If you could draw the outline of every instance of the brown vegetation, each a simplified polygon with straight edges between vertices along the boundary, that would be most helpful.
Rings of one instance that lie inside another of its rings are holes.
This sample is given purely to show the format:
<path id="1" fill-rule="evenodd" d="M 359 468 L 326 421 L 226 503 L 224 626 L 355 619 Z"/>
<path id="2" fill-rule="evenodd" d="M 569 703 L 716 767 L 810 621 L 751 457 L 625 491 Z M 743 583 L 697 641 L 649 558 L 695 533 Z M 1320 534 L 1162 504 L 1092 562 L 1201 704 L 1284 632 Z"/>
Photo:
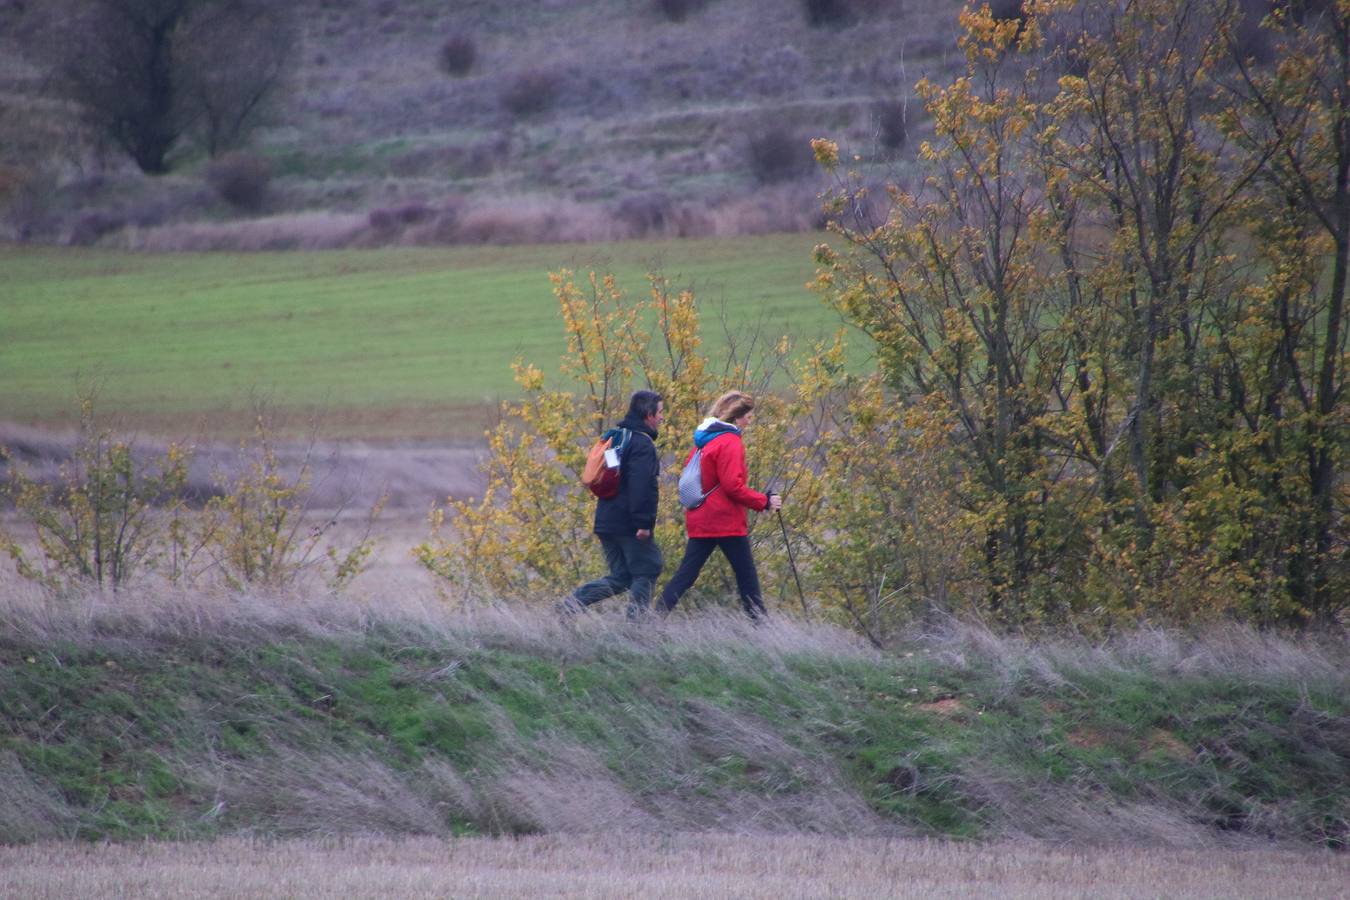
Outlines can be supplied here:
<path id="1" fill-rule="evenodd" d="M 667 20 L 673 22 L 683 22 L 692 14 L 700 10 L 708 0 L 655 0 L 655 9 Z"/>
<path id="2" fill-rule="evenodd" d="M 560 75 L 556 72 L 542 69 L 528 69 L 512 77 L 503 87 L 499 96 L 500 101 L 504 108 L 517 118 L 521 118 L 540 115 L 551 108 L 558 96 Z"/>
<path id="3" fill-rule="evenodd" d="M 762 183 L 771 184 L 802 177 L 813 169 L 814 163 L 807 137 L 778 128 L 773 128 L 750 137 L 747 146 L 747 153 L 751 168 L 756 178 Z"/>

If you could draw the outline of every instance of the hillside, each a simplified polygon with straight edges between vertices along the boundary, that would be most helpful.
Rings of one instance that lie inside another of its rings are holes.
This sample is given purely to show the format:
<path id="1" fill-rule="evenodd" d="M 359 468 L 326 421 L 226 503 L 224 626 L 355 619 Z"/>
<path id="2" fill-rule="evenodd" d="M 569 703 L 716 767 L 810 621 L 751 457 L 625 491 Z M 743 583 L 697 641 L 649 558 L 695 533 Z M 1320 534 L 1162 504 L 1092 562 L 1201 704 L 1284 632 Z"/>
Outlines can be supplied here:
<path id="1" fill-rule="evenodd" d="M 955 44 L 958 1 L 910 5 L 897 0 L 853 0 L 844 20 L 813 26 L 798 0 L 711 0 L 684 3 L 560 0 L 507 4 L 478 0 L 449 4 L 428 0 L 302 1 L 293 73 L 250 149 L 267 159 L 274 179 L 255 210 L 240 211 L 211 190 L 203 152 L 186 143 L 171 156 L 171 173 L 151 179 L 80 129 L 74 112 L 53 98 L 38 52 L 32 3 L 11 0 L 0 6 L 0 151 L 9 195 L 5 234 L 31 240 L 145 247 L 327 246 L 336 244 L 507 242 L 751 233 L 809 228 L 816 224 L 818 182 L 806 141 L 830 135 L 902 181 L 925 129 L 911 90 L 920 77 L 949 77 L 961 63 Z M 440 62 L 448 40 L 458 37 L 473 47 L 473 66 L 462 76 L 449 75 Z M 688 8 L 681 22 L 662 10 Z"/>
<path id="2" fill-rule="evenodd" d="M 144 591 L 76 599 L 60 607 L 21 589 L 6 592 L 0 616 L 0 843 L 52 838 L 115 839 L 364 834 L 563 834 L 617 829 L 629 834 L 692 832 L 1044 839 L 1078 844 L 1345 848 L 1350 814 L 1350 712 L 1345 649 L 1236 630 L 1194 636 L 1144 630 L 1097 645 L 1069 639 L 1034 645 L 954 622 L 935 623 L 893 652 L 878 654 L 839 630 L 782 619 L 762 628 L 696 610 L 659 627 L 632 628 L 606 612 L 564 627 L 521 606 L 452 613 L 435 601 L 389 596 L 371 604 L 315 596 L 192 596 Z"/>

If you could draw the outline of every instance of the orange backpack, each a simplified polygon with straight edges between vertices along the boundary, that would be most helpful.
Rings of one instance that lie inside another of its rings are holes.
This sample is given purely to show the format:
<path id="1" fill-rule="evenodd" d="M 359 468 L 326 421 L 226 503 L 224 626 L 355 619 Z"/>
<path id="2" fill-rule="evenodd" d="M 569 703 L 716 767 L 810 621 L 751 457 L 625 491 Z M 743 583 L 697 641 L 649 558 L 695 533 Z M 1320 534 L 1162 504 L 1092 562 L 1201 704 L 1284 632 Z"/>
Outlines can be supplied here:
<path id="1" fill-rule="evenodd" d="M 593 444 L 587 455 L 580 479 L 581 483 L 600 499 L 610 499 L 618 493 L 620 485 L 621 465 L 621 455 L 629 437 L 628 429 L 618 429 L 608 432 Z"/>

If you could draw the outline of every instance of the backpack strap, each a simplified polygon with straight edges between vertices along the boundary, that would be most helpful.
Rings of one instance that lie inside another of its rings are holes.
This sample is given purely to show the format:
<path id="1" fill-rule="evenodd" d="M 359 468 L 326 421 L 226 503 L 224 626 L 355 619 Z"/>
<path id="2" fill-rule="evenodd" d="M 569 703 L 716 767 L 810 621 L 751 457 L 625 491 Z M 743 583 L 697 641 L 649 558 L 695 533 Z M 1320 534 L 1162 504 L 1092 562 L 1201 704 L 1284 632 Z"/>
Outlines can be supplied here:
<path id="1" fill-rule="evenodd" d="M 705 500 L 718 490 L 722 485 L 720 479 L 704 494 Z M 696 453 L 700 459 L 700 473 L 701 471 L 701 460 L 703 451 L 717 438 L 715 437 L 702 447 L 700 448 L 696 448 Z"/>
<path id="2" fill-rule="evenodd" d="M 632 441 L 632 436 L 636 434 L 641 435 L 654 445 L 654 440 L 644 432 L 633 429 L 620 429 L 624 432 L 625 437 L 621 452 L 627 452 Z"/>
<path id="3" fill-rule="evenodd" d="M 601 435 L 600 440 L 609 440 L 609 448 L 621 454 L 626 451 L 629 442 L 630 432 L 628 429 L 617 426 L 606 431 Z"/>

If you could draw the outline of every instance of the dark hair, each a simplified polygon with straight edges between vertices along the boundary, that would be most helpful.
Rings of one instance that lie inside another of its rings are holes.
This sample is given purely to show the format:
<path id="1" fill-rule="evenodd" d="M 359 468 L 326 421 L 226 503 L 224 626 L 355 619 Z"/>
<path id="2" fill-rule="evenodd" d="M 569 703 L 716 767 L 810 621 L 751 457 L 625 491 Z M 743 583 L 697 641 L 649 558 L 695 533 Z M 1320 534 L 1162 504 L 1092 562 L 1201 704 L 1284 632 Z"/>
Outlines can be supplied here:
<path id="1" fill-rule="evenodd" d="M 656 413 L 663 399 L 659 393 L 648 390 L 639 390 L 631 395 L 628 413 L 629 418 L 645 419 Z"/>

